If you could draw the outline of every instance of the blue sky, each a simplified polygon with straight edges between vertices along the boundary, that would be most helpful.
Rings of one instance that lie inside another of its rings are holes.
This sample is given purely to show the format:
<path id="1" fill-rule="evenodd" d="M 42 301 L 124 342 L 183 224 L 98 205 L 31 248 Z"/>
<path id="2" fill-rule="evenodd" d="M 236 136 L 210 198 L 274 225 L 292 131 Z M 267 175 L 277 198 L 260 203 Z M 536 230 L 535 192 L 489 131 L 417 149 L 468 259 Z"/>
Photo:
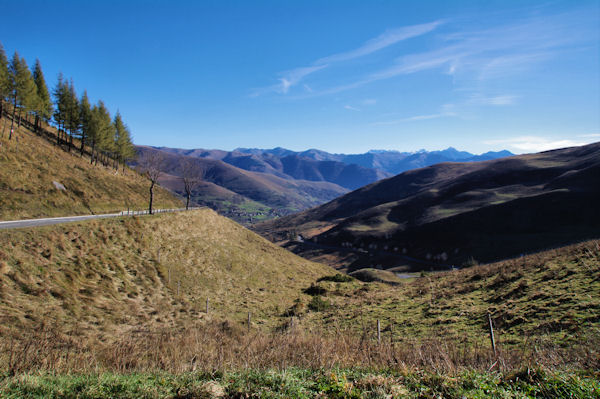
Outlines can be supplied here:
<path id="1" fill-rule="evenodd" d="M 39 57 L 49 85 L 54 87 L 59 70 L 73 79 L 78 93 L 87 88 L 91 100 L 103 99 L 114 114 L 118 108 L 131 129 L 136 143 L 188 148 L 284 147 L 296 150 L 317 148 L 332 152 L 356 153 L 374 149 L 409 151 L 453 147 L 477 153 L 502 149 L 522 153 L 600 141 L 600 2 L 596 1 L 270 1 L 22 1 L 1 1 L 0 40 L 10 58 L 15 49 L 31 64 Z"/>

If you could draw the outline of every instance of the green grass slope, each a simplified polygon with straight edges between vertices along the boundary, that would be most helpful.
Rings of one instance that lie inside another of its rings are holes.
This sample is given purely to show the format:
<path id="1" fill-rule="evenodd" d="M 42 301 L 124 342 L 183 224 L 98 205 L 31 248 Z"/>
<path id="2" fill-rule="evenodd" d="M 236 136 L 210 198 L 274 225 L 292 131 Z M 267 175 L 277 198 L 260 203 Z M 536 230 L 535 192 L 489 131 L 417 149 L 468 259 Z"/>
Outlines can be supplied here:
<path id="1" fill-rule="evenodd" d="M 425 273 L 423 277 L 403 279 L 392 284 L 324 281 L 317 283 L 321 290 L 313 289 L 312 293 L 319 293 L 320 302 L 327 304 L 318 312 L 307 312 L 305 321 L 327 331 L 333 328 L 349 329 L 361 334 L 366 325 L 370 337 L 374 335 L 376 320 L 380 320 L 386 341 L 392 333 L 394 340 L 405 341 L 434 339 L 474 346 L 478 342 L 489 345 L 487 314 L 491 315 L 496 331 L 496 340 L 500 346 L 511 347 L 536 343 L 541 347 L 545 345 L 567 348 L 581 345 L 595 351 L 600 335 L 600 241 L 588 241 L 582 243 L 496 263 L 447 272 Z"/>
<path id="2" fill-rule="evenodd" d="M 128 168 L 116 171 L 112 168 L 90 165 L 89 158 L 79 156 L 77 150 L 69 153 L 22 127 L 16 130 L 16 138 L 9 141 L 6 135 L 0 138 L 0 220 L 10 220 L 43 217 L 88 214 L 96 214 L 123 210 L 129 207 L 133 209 L 143 209 L 147 207 L 149 183 L 146 179 Z M 155 208 L 182 207 L 182 201 L 165 189 L 158 187 L 155 191 Z M 53 184 L 54 181 L 63 184 L 66 190 L 57 190 Z"/>

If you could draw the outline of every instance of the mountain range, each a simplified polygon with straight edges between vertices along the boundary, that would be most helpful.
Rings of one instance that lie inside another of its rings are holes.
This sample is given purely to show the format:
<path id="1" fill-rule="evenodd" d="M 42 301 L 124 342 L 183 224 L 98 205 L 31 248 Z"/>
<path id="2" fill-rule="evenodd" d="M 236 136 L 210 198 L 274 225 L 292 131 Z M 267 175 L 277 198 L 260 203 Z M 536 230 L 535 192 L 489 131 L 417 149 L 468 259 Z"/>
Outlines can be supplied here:
<path id="1" fill-rule="evenodd" d="M 161 151 L 167 159 L 166 173 L 161 180 L 162 184 L 179 193 L 183 193 L 183 186 L 179 178 L 181 161 L 187 158 L 192 159 L 204 181 L 194 191 L 193 199 L 198 203 L 209 206 L 239 222 L 246 223 L 288 214 L 319 205 L 348 192 L 404 171 L 441 162 L 467 162 L 499 158 L 512 155 L 509 151 L 492 152 L 476 155 L 450 148 L 442 151 L 419 151 L 415 153 L 373 150 L 363 154 L 334 154 L 314 149 L 298 152 L 282 148 L 266 149 L 255 149 L 239 148 L 232 151 L 138 146 L 138 152 Z"/>
<path id="2" fill-rule="evenodd" d="M 376 266 L 384 268 L 413 269 L 445 268 L 454 265 L 469 264 L 478 261 L 488 262 L 589 238 L 600 236 L 600 211 L 597 205 L 600 201 L 600 142 L 589 145 L 486 161 L 443 163 L 408 171 L 363 187 L 316 208 L 254 226 L 256 230 L 275 241 L 296 239 L 286 245 L 297 253 L 350 270 Z"/>

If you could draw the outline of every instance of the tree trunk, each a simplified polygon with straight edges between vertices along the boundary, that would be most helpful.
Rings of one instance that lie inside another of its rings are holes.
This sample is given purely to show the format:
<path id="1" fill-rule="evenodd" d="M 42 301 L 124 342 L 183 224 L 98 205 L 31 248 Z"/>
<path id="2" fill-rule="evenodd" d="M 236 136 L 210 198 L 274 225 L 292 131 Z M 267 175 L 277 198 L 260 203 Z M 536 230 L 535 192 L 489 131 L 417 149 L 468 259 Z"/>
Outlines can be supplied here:
<path id="1" fill-rule="evenodd" d="M 189 208 L 190 198 L 190 192 L 188 191 L 186 192 L 187 196 L 186 205 L 186 210 L 190 209 Z"/>
<path id="2" fill-rule="evenodd" d="M 13 113 L 9 135 L 9 140 L 11 140 L 13 131 L 15 117 L 16 115 L 16 95 L 15 95 L 13 107 Z"/>
<path id="3" fill-rule="evenodd" d="M 82 131 L 81 140 L 80 154 L 82 157 L 84 153 L 85 137 Z"/>
<path id="4" fill-rule="evenodd" d="M 93 164 L 94 158 L 95 142 L 92 142 L 92 145 L 90 157 L 90 164 Z"/>
<path id="5" fill-rule="evenodd" d="M 149 209 L 149 214 L 153 214 L 152 206 L 153 202 L 153 190 L 155 183 L 153 180 L 151 183 L 150 190 Z"/>

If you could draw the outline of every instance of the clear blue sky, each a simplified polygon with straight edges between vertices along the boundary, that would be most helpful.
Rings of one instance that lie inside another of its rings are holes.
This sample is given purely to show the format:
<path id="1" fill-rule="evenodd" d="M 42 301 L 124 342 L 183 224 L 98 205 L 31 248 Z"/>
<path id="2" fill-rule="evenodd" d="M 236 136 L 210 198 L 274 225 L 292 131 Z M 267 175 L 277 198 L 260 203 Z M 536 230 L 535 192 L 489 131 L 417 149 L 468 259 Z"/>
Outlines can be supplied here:
<path id="1" fill-rule="evenodd" d="M 285 147 L 296 150 L 317 148 L 333 152 L 357 153 L 373 149 L 416 150 L 455 147 L 477 153 L 505 148 L 518 153 L 600 141 L 600 1 L 572 1 L 246 1 L 14 1 L 0 0 L 0 39 L 10 57 L 16 49 L 31 64 L 39 57 L 50 87 L 54 87 L 59 70 L 73 79 L 79 93 L 86 88 L 92 100 L 103 99 L 113 113 L 119 109 L 132 131 L 135 143 L 187 148 Z"/>

